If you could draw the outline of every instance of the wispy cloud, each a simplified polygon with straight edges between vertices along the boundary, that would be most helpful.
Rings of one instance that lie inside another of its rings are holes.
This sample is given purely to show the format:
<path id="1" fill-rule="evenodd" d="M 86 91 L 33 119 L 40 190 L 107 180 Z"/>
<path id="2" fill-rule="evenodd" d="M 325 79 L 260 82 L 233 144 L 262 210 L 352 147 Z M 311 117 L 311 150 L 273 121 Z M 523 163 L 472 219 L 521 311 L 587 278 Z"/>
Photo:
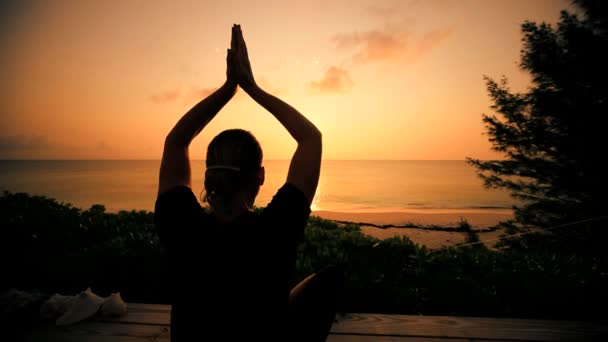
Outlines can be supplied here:
<path id="1" fill-rule="evenodd" d="M 101 140 L 97 142 L 96 147 L 99 150 L 110 150 L 114 148 L 104 140 Z"/>
<path id="2" fill-rule="evenodd" d="M 190 103 L 198 102 L 213 93 L 217 88 L 213 88 L 192 86 L 189 90 L 183 91 L 179 89 L 174 89 L 154 94 L 149 97 L 149 100 L 157 104 L 162 104 L 171 103 L 175 102 L 180 101 L 184 103 Z"/>
<path id="3" fill-rule="evenodd" d="M 400 11 L 398 11 L 395 7 L 391 7 L 379 5 L 378 4 L 374 4 L 367 7 L 366 6 L 365 12 L 370 15 L 375 17 L 379 17 L 386 20 L 386 19 L 393 18 L 399 15 Z"/>
<path id="4" fill-rule="evenodd" d="M 345 49 L 349 49 L 353 48 L 357 50 L 353 57 L 355 62 L 363 63 L 372 61 L 389 59 L 401 55 L 406 51 L 407 43 L 407 34 L 403 32 L 388 30 L 370 30 L 372 31 L 345 33 L 335 35 L 332 40 L 338 48 Z"/>
<path id="5" fill-rule="evenodd" d="M 73 145 L 67 145 L 50 139 L 45 135 L 34 135 L 18 134 L 16 135 L 0 135 L 0 159 L 54 159 L 103 158 L 114 157 L 129 150 L 122 147 L 116 146 L 108 143 L 107 140 L 99 140 L 96 142 L 83 142 Z"/>
<path id="6" fill-rule="evenodd" d="M 183 96 L 183 102 L 186 104 L 194 104 L 199 102 L 213 93 L 216 89 L 217 88 L 205 87 L 207 88 L 199 87 L 191 87 L 189 91 Z"/>
<path id="7" fill-rule="evenodd" d="M 182 86 L 175 89 L 171 89 L 153 94 L 148 97 L 150 101 L 156 104 L 164 104 L 178 102 L 185 104 L 196 104 L 210 95 L 218 89 L 218 87 L 206 87 L 194 86 L 186 87 Z M 264 89 L 273 94 L 282 94 L 286 92 L 286 87 L 281 87 L 279 88 L 270 83 L 268 80 L 263 77 L 257 78 L 257 83 Z"/>
<path id="8" fill-rule="evenodd" d="M 28 137 L 22 134 L 18 135 L 6 136 L 0 136 L 0 151 L 13 150 L 13 149 L 28 150 L 40 148 L 45 148 L 50 146 L 47 136 L 39 136 L 37 135 Z"/>
<path id="9" fill-rule="evenodd" d="M 323 78 L 319 81 L 313 81 L 310 86 L 312 90 L 319 93 L 330 94 L 340 93 L 344 92 L 348 90 L 353 86 L 353 82 L 347 70 L 336 66 L 332 66 L 327 69 Z"/>
<path id="10" fill-rule="evenodd" d="M 177 90 L 171 90 L 165 91 L 161 93 L 151 95 L 149 98 L 152 102 L 159 104 L 167 103 L 172 102 L 177 100 L 180 95 L 180 91 L 176 89 Z"/>
<path id="11" fill-rule="evenodd" d="M 281 81 L 273 80 L 267 78 L 263 76 L 259 76 L 261 77 L 256 77 L 256 83 L 262 88 L 268 92 L 274 95 L 280 95 L 284 94 L 288 92 L 288 88 L 285 82 Z"/>
<path id="12" fill-rule="evenodd" d="M 201 100 L 207 97 L 213 93 L 216 89 L 217 88 L 209 88 L 211 87 L 206 88 L 192 87 L 191 90 L 190 95 L 197 98 L 201 99 Z"/>
<path id="13" fill-rule="evenodd" d="M 7 158 L 19 158 L 23 156 L 35 155 L 47 152 L 58 147 L 50 143 L 48 137 L 37 135 L 27 136 L 20 134 L 21 135 L 0 136 L 0 159 Z"/>
<path id="14" fill-rule="evenodd" d="M 384 63 L 409 64 L 416 63 L 435 49 L 444 41 L 454 34 L 454 29 L 441 27 L 423 32 L 415 32 L 413 25 L 413 21 L 403 16 L 405 9 L 411 6 L 426 6 L 426 2 L 420 2 L 416 0 L 400 2 L 399 6 L 371 5 L 364 8 L 364 14 L 381 19 L 384 27 L 363 31 L 344 32 L 335 34 L 329 39 L 336 48 L 351 53 L 347 59 L 338 63 L 341 67 L 332 66 L 326 70 L 325 74 L 321 80 L 311 82 L 310 88 L 316 92 L 325 93 L 339 93 L 349 90 L 354 83 L 350 76 L 350 70 L 354 69 L 357 65 L 373 63 Z"/>
<path id="15" fill-rule="evenodd" d="M 417 55 L 420 56 L 425 54 L 429 52 L 433 49 L 443 41 L 450 37 L 453 33 L 453 29 L 438 29 L 432 31 L 426 32 L 420 40 L 417 45 Z"/>
<path id="16" fill-rule="evenodd" d="M 364 63 L 386 61 L 396 61 L 409 63 L 417 61 L 436 47 L 443 41 L 453 34 L 453 30 L 443 28 L 426 32 L 419 38 L 414 37 L 412 33 L 397 26 L 387 26 L 383 29 L 372 30 L 361 32 L 342 33 L 332 36 L 331 41 L 340 49 L 351 49 L 355 50 L 352 58 L 355 63 Z"/>
<path id="17" fill-rule="evenodd" d="M 471 2 L 471 0 L 460 0 L 456 1 L 452 0 L 435 0 L 431 1 L 425 0 L 401 0 L 388 4 L 374 4 L 364 7 L 364 13 L 373 17 L 378 17 L 384 19 L 395 19 L 400 17 L 403 18 L 405 17 L 411 20 L 415 20 L 415 13 L 423 9 L 435 11 L 450 11 L 457 7 L 464 5 Z"/>

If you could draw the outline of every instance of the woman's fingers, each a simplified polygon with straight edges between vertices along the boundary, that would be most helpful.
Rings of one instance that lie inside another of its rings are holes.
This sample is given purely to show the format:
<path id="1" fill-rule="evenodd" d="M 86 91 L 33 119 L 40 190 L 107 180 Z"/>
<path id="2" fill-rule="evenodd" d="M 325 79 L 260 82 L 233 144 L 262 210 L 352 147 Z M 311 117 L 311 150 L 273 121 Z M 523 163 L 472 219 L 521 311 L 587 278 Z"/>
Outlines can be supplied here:
<path id="1" fill-rule="evenodd" d="M 246 45 L 242 32 L 240 25 L 238 26 L 239 40 L 241 45 L 240 48 L 241 48 L 244 55 L 247 56 L 247 49 Z"/>
<path id="2" fill-rule="evenodd" d="M 238 24 L 237 29 L 238 46 L 240 59 L 244 66 L 248 63 L 248 58 L 247 51 L 245 43 L 240 25 L 239 26 Z"/>
<path id="3" fill-rule="evenodd" d="M 236 36 L 236 25 L 233 25 L 231 33 L 231 48 L 233 52 L 236 51 L 236 45 L 237 41 Z"/>
<path id="4" fill-rule="evenodd" d="M 239 50 L 239 54 L 240 53 L 241 41 L 241 36 L 240 34 L 238 25 L 236 25 L 235 29 L 235 33 L 236 45 Z"/>
<path id="5" fill-rule="evenodd" d="M 227 58 L 226 56 L 227 64 L 227 80 L 231 83 L 238 84 L 238 69 L 236 65 L 237 59 L 237 50 L 236 52 L 237 44 L 237 36 L 236 25 L 233 25 L 231 33 L 231 38 L 230 47 L 227 51 Z"/>
<path id="6" fill-rule="evenodd" d="M 245 89 L 255 84 L 254 78 L 252 73 L 245 43 L 240 25 L 234 24 L 232 32 L 231 53 L 233 58 L 236 76 L 240 85 Z"/>

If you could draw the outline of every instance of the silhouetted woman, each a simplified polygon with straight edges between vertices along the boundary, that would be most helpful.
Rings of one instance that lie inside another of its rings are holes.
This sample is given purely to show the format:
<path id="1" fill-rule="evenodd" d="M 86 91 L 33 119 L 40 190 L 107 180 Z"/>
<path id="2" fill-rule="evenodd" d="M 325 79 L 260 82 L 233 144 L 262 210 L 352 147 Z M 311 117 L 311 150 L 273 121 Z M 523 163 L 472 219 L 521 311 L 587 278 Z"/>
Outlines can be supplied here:
<path id="1" fill-rule="evenodd" d="M 158 196 L 155 211 L 155 220 L 169 264 L 172 302 L 171 325 L 171 341 L 194 340 L 241 340 L 324 341 L 334 320 L 336 296 L 340 286 L 340 274 L 331 268 L 308 277 L 290 292 L 295 272 L 296 249 L 302 237 L 319 178 L 323 139 L 317 128 L 294 108 L 259 88 L 254 79 L 240 25 L 233 25 L 232 40 L 227 56 L 227 78 L 222 87 L 196 105 L 181 118 L 166 138 L 160 171 Z M 209 208 L 202 208 L 191 189 L 191 174 L 188 148 L 191 142 L 237 91 L 237 85 L 274 116 L 298 143 L 291 161 L 286 181 L 263 211 L 257 215 L 251 210 L 265 176 L 260 145 L 251 133 L 238 129 L 225 130 L 212 140 L 207 149 L 204 199 Z"/>

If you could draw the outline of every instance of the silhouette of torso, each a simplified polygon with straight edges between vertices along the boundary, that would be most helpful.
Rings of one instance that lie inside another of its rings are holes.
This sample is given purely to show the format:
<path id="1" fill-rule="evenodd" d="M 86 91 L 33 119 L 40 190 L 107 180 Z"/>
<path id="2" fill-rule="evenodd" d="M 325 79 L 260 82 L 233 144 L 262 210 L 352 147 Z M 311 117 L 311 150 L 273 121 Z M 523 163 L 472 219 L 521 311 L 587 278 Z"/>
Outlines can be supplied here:
<path id="1" fill-rule="evenodd" d="M 189 187 L 176 187 L 160 195 L 156 201 L 155 222 L 168 263 L 172 307 L 171 326 L 171 341 L 218 336 L 222 340 L 259 337 L 266 339 L 279 339 L 286 324 L 289 292 L 294 280 L 297 246 L 302 237 L 310 210 L 307 200 L 302 192 L 291 184 L 285 184 L 277 193 L 269 205 L 260 213 L 247 212 L 230 223 L 220 223 L 214 216 L 203 209 Z"/>

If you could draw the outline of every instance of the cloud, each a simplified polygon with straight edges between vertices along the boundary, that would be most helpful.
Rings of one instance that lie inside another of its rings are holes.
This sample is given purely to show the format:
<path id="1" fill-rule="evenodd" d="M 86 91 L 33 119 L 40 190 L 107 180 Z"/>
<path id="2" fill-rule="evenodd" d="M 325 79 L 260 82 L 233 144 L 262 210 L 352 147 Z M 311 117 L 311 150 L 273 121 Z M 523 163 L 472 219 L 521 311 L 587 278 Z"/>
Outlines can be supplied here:
<path id="1" fill-rule="evenodd" d="M 392 7 L 386 7 L 379 5 L 375 4 L 367 7 L 365 11 L 368 14 L 375 17 L 379 17 L 384 19 L 388 19 L 396 16 L 400 13 L 399 12 L 396 8 Z"/>
<path id="2" fill-rule="evenodd" d="M 154 94 L 150 96 L 150 100 L 155 103 L 160 104 L 176 101 L 180 95 L 180 94 L 179 90 L 170 90 L 158 94 Z"/>
<path id="3" fill-rule="evenodd" d="M 418 48 L 418 55 L 423 55 L 429 52 L 443 41 L 449 37 L 453 34 L 453 29 L 438 29 L 425 33 L 422 38 L 418 43 L 417 50 Z"/>
<path id="4" fill-rule="evenodd" d="M 5 136 L 0 136 L 0 159 L 9 158 L 19 158 L 23 156 L 27 156 L 34 155 L 52 150 L 57 146 L 50 143 L 47 136 L 32 135 L 28 137 L 22 134 L 19 135 Z"/>
<path id="5" fill-rule="evenodd" d="M 215 92 L 216 88 L 202 88 L 192 87 L 191 91 L 191 95 L 202 100 L 210 95 L 214 92 Z"/>
<path id="6" fill-rule="evenodd" d="M 96 147 L 97 149 L 102 150 L 109 150 L 113 149 L 113 146 L 109 145 L 105 140 L 101 140 L 97 142 Z"/>
<path id="7" fill-rule="evenodd" d="M 149 97 L 150 101 L 151 101 L 157 104 L 163 104 L 175 102 L 181 100 L 184 104 L 188 104 L 197 103 L 211 94 L 217 89 L 215 88 L 205 88 L 193 86 L 187 91 L 183 92 L 178 89 L 170 90 L 165 91 L 160 93 L 154 94 Z"/>
<path id="8" fill-rule="evenodd" d="M 322 80 L 318 81 L 311 82 L 311 89 L 318 92 L 323 93 L 340 93 L 348 90 L 352 87 L 353 83 L 351 79 L 348 71 L 339 67 L 333 66 L 327 69 L 324 76 Z"/>
<path id="9" fill-rule="evenodd" d="M 116 150 L 115 146 L 108 144 L 106 140 L 100 140 L 95 143 L 84 142 L 68 145 L 51 141 L 46 135 L 33 135 L 29 136 L 22 134 L 17 135 L 0 136 L 0 159 L 68 159 L 77 158 L 106 157 Z"/>
<path id="10" fill-rule="evenodd" d="M 186 94 L 184 95 L 183 100 L 184 103 L 193 105 L 199 102 L 210 95 L 214 92 L 215 92 L 216 88 L 206 87 L 208 88 L 195 87 L 191 87 L 190 91 Z"/>
<path id="11" fill-rule="evenodd" d="M 89 159 L 93 158 L 102 159 L 131 158 L 141 156 L 141 149 L 130 144 L 123 144 L 117 145 L 106 139 L 93 140 L 93 138 L 82 141 L 61 142 L 45 135 L 29 135 L 25 134 L 11 135 L 4 135 L 0 134 L 0 159 Z"/>
<path id="12" fill-rule="evenodd" d="M 384 29 L 361 32 L 343 33 L 334 35 L 330 40 L 340 49 L 354 49 L 353 61 L 357 63 L 364 63 L 395 60 L 402 62 L 414 62 L 429 52 L 436 47 L 453 33 L 453 29 L 438 29 L 424 33 L 421 38 L 416 39 L 413 34 L 397 26 L 387 26 Z"/>
<path id="13" fill-rule="evenodd" d="M 275 95 L 283 95 L 288 92 L 288 88 L 285 81 L 271 80 L 262 76 L 256 78 L 256 83 L 263 89 L 269 93 Z"/>
<path id="14" fill-rule="evenodd" d="M 364 63 L 372 61 L 388 59 L 401 55 L 406 51 L 407 43 L 407 34 L 403 32 L 395 31 L 388 29 L 382 31 L 378 30 L 374 30 L 363 32 L 356 32 L 344 34 L 337 34 L 331 39 L 338 47 L 344 49 L 355 48 L 359 51 L 354 54 L 353 58 L 355 62 Z"/>
<path id="15" fill-rule="evenodd" d="M 6 136 L 0 136 L 0 151 L 15 150 L 15 149 L 24 150 L 29 150 L 50 147 L 50 144 L 47 136 L 33 136 L 27 137 L 21 133 L 20 135 Z"/>
<path id="16" fill-rule="evenodd" d="M 470 3 L 470 0 L 461 0 L 457 1 L 451 0 L 435 0 L 431 1 L 425 0 L 400 0 L 391 4 L 374 4 L 364 7 L 364 13 L 373 17 L 377 17 L 385 19 L 400 17 L 410 17 L 410 19 L 415 19 L 414 15 L 422 10 L 431 11 L 449 11 L 464 5 L 468 2 Z"/>
<path id="17" fill-rule="evenodd" d="M 189 91 L 183 95 L 183 100 L 184 104 L 194 104 L 199 102 L 210 95 L 215 92 L 219 88 L 209 87 L 191 87 Z M 259 86 L 268 92 L 274 95 L 278 95 L 286 93 L 286 87 L 279 88 L 272 85 L 266 78 L 262 77 L 256 77 L 256 81 Z"/>

